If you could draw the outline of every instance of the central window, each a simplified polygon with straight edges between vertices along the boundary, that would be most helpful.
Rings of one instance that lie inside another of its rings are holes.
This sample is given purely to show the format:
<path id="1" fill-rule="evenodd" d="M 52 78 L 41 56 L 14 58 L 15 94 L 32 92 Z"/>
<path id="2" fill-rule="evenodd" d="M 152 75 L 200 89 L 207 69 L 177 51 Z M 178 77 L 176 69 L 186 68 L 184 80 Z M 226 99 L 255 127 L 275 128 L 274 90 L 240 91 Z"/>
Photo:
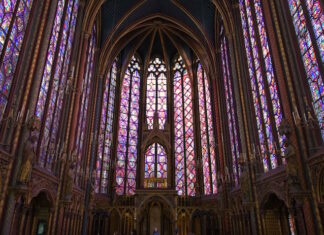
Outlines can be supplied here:
<path id="1" fill-rule="evenodd" d="M 164 61 L 157 57 L 151 61 L 148 68 L 147 88 L 146 107 L 146 113 L 148 129 L 153 129 L 154 120 L 154 116 L 157 115 L 159 124 L 159 129 L 163 129 L 166 122 L 167 110 L 167 88 L 166 67 Z"/>

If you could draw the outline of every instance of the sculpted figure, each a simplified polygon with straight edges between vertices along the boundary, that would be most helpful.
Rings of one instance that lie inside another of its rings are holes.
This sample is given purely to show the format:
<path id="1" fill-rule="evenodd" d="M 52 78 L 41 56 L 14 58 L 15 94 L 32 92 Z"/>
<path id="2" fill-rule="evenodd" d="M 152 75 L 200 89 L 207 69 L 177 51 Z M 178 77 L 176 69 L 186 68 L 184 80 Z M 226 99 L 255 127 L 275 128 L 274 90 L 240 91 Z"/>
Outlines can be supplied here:
<path id="1" fill-rule="evenodd" d="M 71 201 L 73 188 L 74 180 L 74 178 L 75 162 L 72 160 L 68 162 L 68 166 L 67 171 L 65 175 L 64 184 L 64 200 L 69 201 Z"/>
<path id="2" fill-rule="evenodd" d="M 22 184 L 26 184 L 29 182 L 32 169 L 35 156 L 36 155 L 35 150 L 35 144 L 37 140 L 37 138 L 35 135 L 31 135 L 27 140 L 24 146 L 23 153 L 22 166 L 21 164 L 19 179 L 18 177 L 18 182 Z"/>
<path id="3" fill-rule="evenodd" d="M 242 193 L 242 197 L 245 202 L 246 200 L 246 202 L 250 200 L 250 191 L 249 178 L 248 165 L 241 155 L 239 158 L 239 163 L 241 167 L 242 171 L 240 178 L 240 185 Z"/>
<path id="4" fill-rule="evenodd" d="M 284 158 L 286 161 L 286 171 L 289 177 L 294 178 L 292 179 L 296 180 L 298 176 L 298 168 L 297 163 L 295 157 L 295 152 L 294 148 L 291 144 L 288 138 L 287 137 L 284 141 L 284 145 L 285 149 L 284 154 Z"/>

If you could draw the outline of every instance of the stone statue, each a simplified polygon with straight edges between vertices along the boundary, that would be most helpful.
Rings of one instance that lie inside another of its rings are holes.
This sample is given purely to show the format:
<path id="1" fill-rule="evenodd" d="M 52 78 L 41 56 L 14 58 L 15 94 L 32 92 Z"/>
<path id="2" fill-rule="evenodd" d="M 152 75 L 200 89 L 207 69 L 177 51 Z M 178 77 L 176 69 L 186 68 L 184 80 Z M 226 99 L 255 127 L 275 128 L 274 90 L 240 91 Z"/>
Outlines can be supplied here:
<path id="1" fill-rule="evenodd" d="M 286 161 L 286 171 L 289 178 L 294 182 L 298 181 L 298 167 L 297 162 L 295 156 L 295 152 L 294 148 L 290 142 L 288 138 L 287 137 L 284 141 L 284 145 L 285 149 L 284 153 L 284 157 L 283 157 Z"/>
<path id="2" fill-rule="evenodd" d="M 243 201 L 248 202 L 250 201 L 250 189 L 249 176 L 248 165 L 245 159 L 241 156 L 239 158 L 239 163 L 241 167 L 242 172 L 240 178 L 240 186 L 242 194 L 242 197 Z"/>
<path id="3" fill-rule="evenodd" d="M 64 183 L 64 197 L 63 197 L 65 201 L 71 201 L 73 189 L 74 182 L 75 170 L 75 163 L 74 159 L 70 159 L 72 160 L 68 160 L 66 174 L 65 172 Z"/>
<path id="4" fill-rule="evenodd" d="M 36 153 L 35 149 L 35 145 L 37 141 L 37 139 L 36 135 L 31 135 L 27 140 L 24 146 L 23 151 L 23 156 L 22 163 L 20 168 L 20 172 L 19 176 L 18 181 L 20 184 L 26 184 L 29 182 L 32 169 Z"/>

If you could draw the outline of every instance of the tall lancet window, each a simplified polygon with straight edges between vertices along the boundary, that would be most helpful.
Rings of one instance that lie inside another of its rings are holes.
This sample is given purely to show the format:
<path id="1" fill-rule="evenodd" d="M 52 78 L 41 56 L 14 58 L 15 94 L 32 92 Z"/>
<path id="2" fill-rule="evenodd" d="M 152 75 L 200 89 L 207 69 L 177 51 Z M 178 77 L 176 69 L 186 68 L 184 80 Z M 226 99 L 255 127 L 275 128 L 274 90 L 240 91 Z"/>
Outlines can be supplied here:
<path id="1" fill-rule="evenodd" d="M 29 19 L 31 9 L 33 1 L 31 0 L 0 0 L 0 88 L 0 117 L 2 117 L 7 105 L 12 84 L 18 61 L 18 60 L 23 43 L 24 37 Z"/>
<path id="2" fill-rule="evenodd" d="M 233 87 L 232 84 L 232 80 L 228 50 L 227 38 L 224 35 L 221 40 L 221 46 L 222 66 L 223 78 L 225 95 L 228 125 L 230 144 L 232 159 L 232 171 L 234 178 L 236 184 L 238 184 L 239 173 L 240 173 L 238 162 L 239 154 L 239 141 L 237 125 L 236 110 Z"/>
<path id="3" fill-rule="evenodd" d="M 193 108 L 193 103 L 192 82 L 189 77 L 189 75 L 183 60 L 180 55 L 174 62 L 173 68 L 174 78 L 173 82 L 174 90 L 174 124 L 175 146 L 175 161 L 176 189 L 179 195 L 195 196 L 196 171 L 195 156 L 194 131 Z"/>
<path id="4" fill-rule="evenodd" d="M 140 61 L 134 56 L 131 60 L 126 71 L 122 84 L 120 109 L 119 126 L 118 137 L 117 154 L 116 177 L 116 193 L 120 195 L 124 194 L 129 195 L 133 194 L 136 186 L 137 149 L 138 137 L 139 107 L 140 85 Z"/>
<path id="5" fill-rule="evenodd" d="M 152 188 L 163 188 L 167 187 L 167 155 L 163 146 L 157 143 L 154 143 L 148 147 L 145 154 L 145 176 L 144 174 L 145 179 L 147 179 L 145 187 Z M 154 181 L 150 180 L 154 179 Z"/>
<path id="6" fill-rule="evenodd" d="M 58 142 L 57 138 L 58 134 L 61 113 L 64 94 L 68 88 L 66 87 L 73 41 L 78 10 L 78 0 L 59 0 L 57 5 L 55 18 L 53 24 L 52 31 L 47 53 L 47 58 L 45 64 L 35 112 L 36 116 L 41 119 L 41 132 L 39 138 L 38 150 L 39 152 L 39 164 L 44 167 L 50 170 L 52 167 L 54 153 Z"/>
<path id="7" fill-rule="evenodd" d="M 167 84 L 166 71 L 166 67 L 164 61 L 157 57 L 151 61 L 148 68 L 147 88 L 146 97 L 146 113 L 148 129 L 153 129 L 154 115 L 157 114 L 159 125 L 159 129 L 163 129 L 166 122 L 167 112 Z"/>
<path id="8" fill-rule="evenodd" d="M 315 113 L 320 124 L 322 134 L 322 138 L 324 138 L 324 83 L 323 85 L 324 67 L 323 65 L 324 61 L 324 10 L 319 0 L 309 0 L 305 1 L 297 0 L 288 0 L 290 12 L 291 14 L 295 30 L 299 43 L 300 52 L 302 57 L 307 77 L 307 82 L 309 86 L 310 92 Z"/>
<path id="9" fill-rule="evenodd" d="M 117 72 L 117 65 L 115 61 L 106 78 L 104 89 L 104 93 L 103 97 L 101 119 L 99 133 L 98 153 L 96 165 L 96 176 L 95 191 L 98 193 L 107 193 L 108 179 L 109 168 L 111 159 L 111 148 L 113 141 L 113 126 L 115 106 L 115 99 Z"/>
<path id="10" fill-rule="evenodd" d="M 198 63 L 197 78 L 198 82 L 199 106 L 200 130 L 201 152 L 203 168 L 204 188 L 204 192 L 206 195 L 211 194 L 217 194 L 216 164 L 216 153 L 215 151 L 216 145 L 214 132 L 212 118 L 212 111 L 210 91 L 207 76 L 200 63 Z"/>
<path id="11" fill-rule="evenodd" d="M 94 25 L 91 36 L 89 42 L 87 52 L 87 63 L 85 73 L 85 77 L 84 77 L 82 86 L 81 105 L 79 111 L 76 141 L 75 145 L 77 157 L 77 172 L 81 171 L 80 170 L 81 164 L 81 159 L 85 138 L 86 129 L 87 125 L 88 112 L 90 95 L 91 83 L 94 77 L 94 61 L 95 57 L 96 39 L 96 26 Z"/>
<path id="12" fill-rule="evenodd" d="M 259 143 L 259 147 L 256 152 L 260 152 L 263 160 L 264 171 L 276 168 L 278 165 L 278 154 L 279 156 L 283 145 L 283 140 L 278 134 L 278 128 L 283 116 L 279 97 L 279 93 L 273 67 L 269 46 L 267 34 L 263 17 L 262 6 L 260 0 L 240 0 L 240 4 L 241 20 L 243 29 L 245 46 L 249 71 L 250 81 L 254 106 Z"/>

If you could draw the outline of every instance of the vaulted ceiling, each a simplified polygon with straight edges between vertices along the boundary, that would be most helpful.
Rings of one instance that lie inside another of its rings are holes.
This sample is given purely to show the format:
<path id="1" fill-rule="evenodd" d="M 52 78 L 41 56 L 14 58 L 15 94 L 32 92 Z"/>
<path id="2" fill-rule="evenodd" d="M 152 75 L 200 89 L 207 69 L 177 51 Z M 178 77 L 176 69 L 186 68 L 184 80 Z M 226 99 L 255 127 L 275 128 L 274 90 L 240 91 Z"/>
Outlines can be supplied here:
<path id="1" fill-rule="evenodd" d="M 148 0 L 144 1 L 132 0 L 107 0 L 103 5 L 101 10 L 102 30 L 102 42 L 104 42 L 107 36 L 114 30 L 116 34 L 117 34 L 133 24 L 147 17 L 159 14 L 167 17 L 175 21 L 181 22 L 190 28 L 195 33 L 199 35 L 203 33 L 207 36 L 210 42 L 214 42 L 215 32 L 214 33 L 215 11 L 215 5 L 209 0 L 181 0 L 177 1 L 167 0 Z"/>
<path id="2" fill-rule="evenodd" d="M 216 50 L 217 45 L 217 25 L 221 18 L 219 11 L 226 7 L 231 0 L 105 0 L 97 0 L 97 2 L 104 2 L 100 5 L 99 18 L 100 18 L 101 60 L 107 60 L 101 68 L 107 68 L 112 61 L 112 58 L 120 54 L 138 53 L 142 59 L 149 59 L 154 55 L 158 54 L 166 60 L 170 62 L 177 53 L 181 54 L 185 60 L 196 56 L 203 60 L 201 64 L 213 64 L 213 54 Z M 216 5 L 213 1 L 221 2 Z M 92 5 L 96 6 L 95 0 Z"/>

